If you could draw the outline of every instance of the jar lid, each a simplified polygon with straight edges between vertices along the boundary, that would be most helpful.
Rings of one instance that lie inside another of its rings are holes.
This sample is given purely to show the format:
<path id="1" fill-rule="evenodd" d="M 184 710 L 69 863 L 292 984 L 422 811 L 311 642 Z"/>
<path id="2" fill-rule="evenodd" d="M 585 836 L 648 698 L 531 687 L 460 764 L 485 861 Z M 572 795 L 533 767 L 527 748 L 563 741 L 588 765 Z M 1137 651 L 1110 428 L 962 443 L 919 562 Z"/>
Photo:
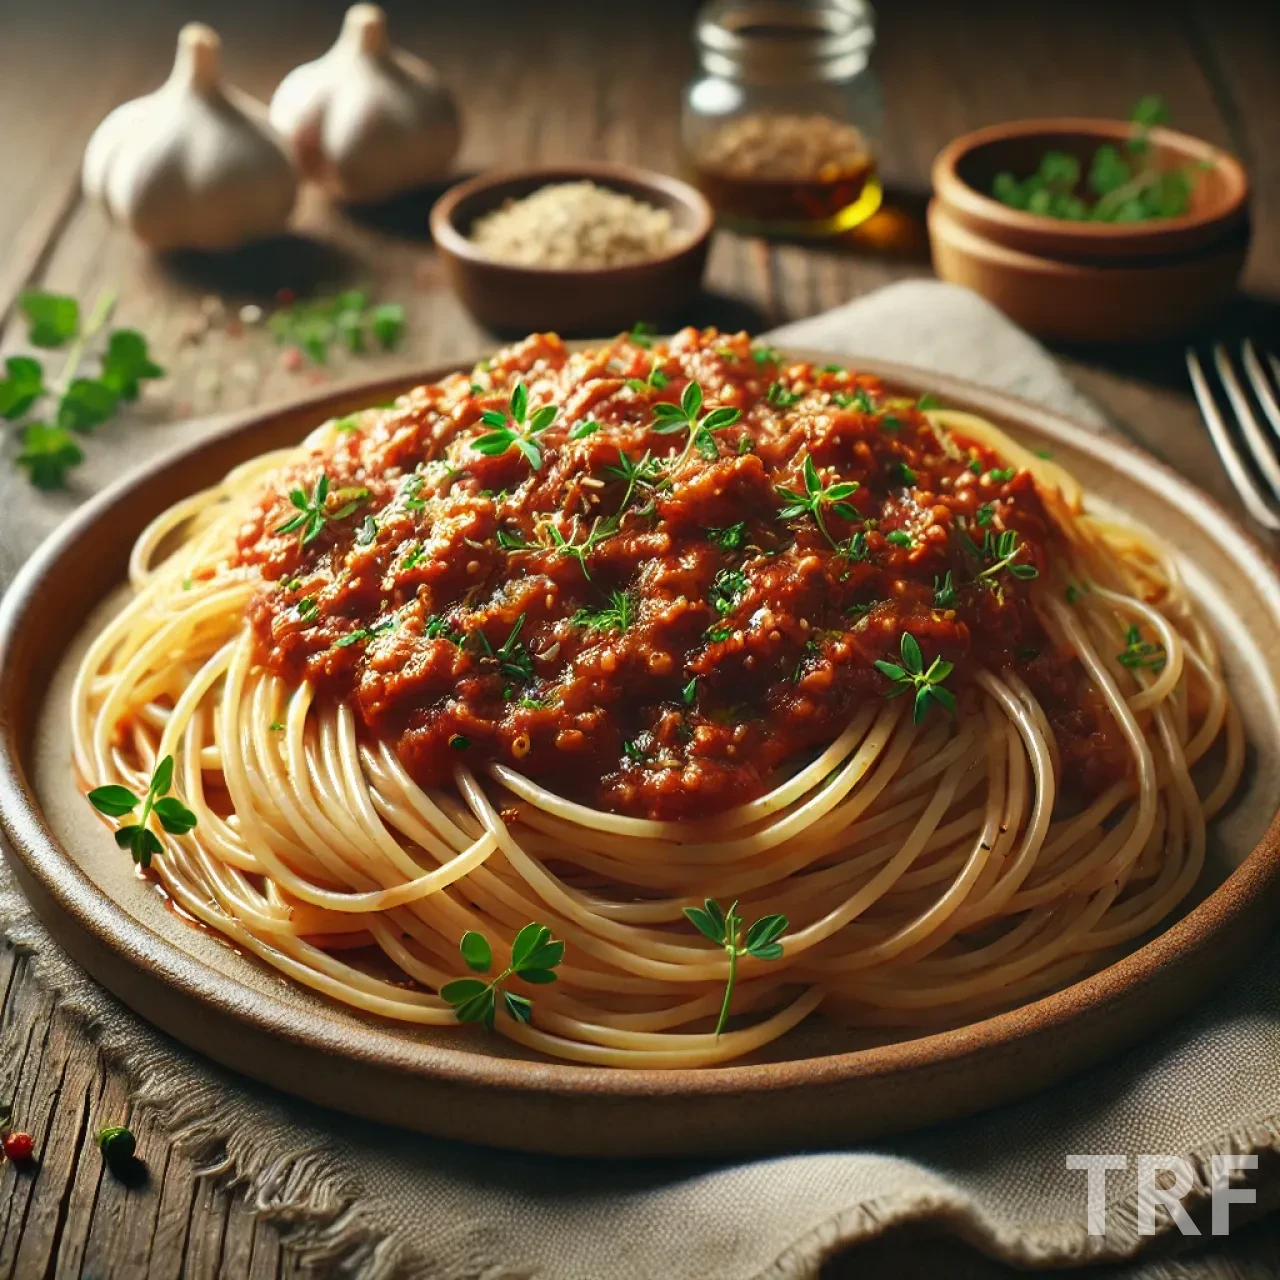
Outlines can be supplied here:
<path id="1" fill-rule="evenodd" d="M 712 0 L 699 13 L 693 33 L 704 69 L 711 74 L 758 83 L 783 84 L 851 79 L 865 68 L 875 39 L 873 13 L 866 0 Z"/>

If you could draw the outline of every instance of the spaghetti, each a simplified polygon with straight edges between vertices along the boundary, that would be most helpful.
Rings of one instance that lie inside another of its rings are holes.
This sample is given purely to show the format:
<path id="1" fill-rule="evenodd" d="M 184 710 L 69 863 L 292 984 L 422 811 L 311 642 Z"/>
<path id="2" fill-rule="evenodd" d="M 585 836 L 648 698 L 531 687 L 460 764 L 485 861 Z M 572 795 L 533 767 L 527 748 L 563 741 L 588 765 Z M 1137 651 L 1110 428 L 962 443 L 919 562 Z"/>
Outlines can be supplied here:
<path id="1" fill-rule="evenodd" d="M 1175 911 L 1203 869 L 1207 820 L 1228 801 L 1242 770 L 1244 740 L 1213 643 L 1165 550 L 1143 531 L 1090 514 L 1072 476 L 976 416 L 895 399 L 872 377 L 790 361 L 746 338 L 688 330 L 662 345 L 636 334 L 586 353 L 539 336 L 384 408 L 321 425 L 301 446 L 256 458 L 153 521 L 132 551 L 130 601 L 91 642 L 72 692 L 75 764 L 84 784 L 144 790 L 159 762 L 174 757 L 172 789 L 196 820 L 190 831 L 163 831 L 150 871 L 179 908 L 296 981 L 374 1016 L 438 1026 L 459 1020 L 439 991 L 464 974 L 458 940 L 473 930 L 490 940 L 501 966 L 525 923 L 541 921 L 567 946 L 553 984 L 509 984 L 533 1000 L 532 1021 L 499 1015 L 496 1028 L 526 1047 L 575 1062 L 659 1069 L 720 1064 L 762 1048 L 818 1009 L 857 1026 L 917 1027 L 961 1022 L 1032 998 L 1100 967 Z M 732 958 L 699 935 L 684 914 L 707 900 L 788 917 L 780 950 Z M 714 1032 L 734 961 L 733 1021 Z"/>

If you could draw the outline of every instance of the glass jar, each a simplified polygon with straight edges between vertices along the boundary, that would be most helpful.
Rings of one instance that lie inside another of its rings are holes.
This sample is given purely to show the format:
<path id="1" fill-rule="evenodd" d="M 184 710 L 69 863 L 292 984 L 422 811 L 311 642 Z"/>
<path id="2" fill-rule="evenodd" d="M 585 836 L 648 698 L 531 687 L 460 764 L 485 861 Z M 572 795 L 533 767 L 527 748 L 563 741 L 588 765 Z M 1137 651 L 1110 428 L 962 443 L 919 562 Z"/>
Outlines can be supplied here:
<path id="1" fill-rule="evenodd" d="M 700 11 L 693 31 L 702 70 L 686 91 L 682 117 L 682 149 L 694 180 L 716 209 L 723 224 L 754 233 L 793 235 L 831 235 L 858 225 L 878 209 L 883 195 L 875 167 L 881 116 L 881 90 L 868 62 L 874 39 L 873 13 L 865 0 L 713 0 Z"/>

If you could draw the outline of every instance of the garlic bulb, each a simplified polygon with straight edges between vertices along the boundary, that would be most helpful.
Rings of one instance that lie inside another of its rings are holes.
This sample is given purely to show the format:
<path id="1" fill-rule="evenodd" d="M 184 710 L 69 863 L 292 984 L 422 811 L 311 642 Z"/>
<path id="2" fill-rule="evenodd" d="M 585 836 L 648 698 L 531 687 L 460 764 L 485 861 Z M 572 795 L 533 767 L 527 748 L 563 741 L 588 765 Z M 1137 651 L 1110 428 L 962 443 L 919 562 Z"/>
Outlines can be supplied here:
<path id="1" fill-rule="evenodd" d="M 205 25 L 191 22 L 181 30 L 172 75 L 158 91 L 116 107 L 96 129 L 85 152 L 81 179 L 86 193 L 102 201 L 110 214 L 154 249 L 224 249 L 283 230 L 297 195 L 297 180 L 286 149 L 270 127 L 265 107 L 247 94 L 222 82 L 218 35 Z"/>
<path id="2" fill-rule="evenodd" d="M 326 54 L 289 72 L 271 98 L 270 121 L 291 142 L 299 169 L 343 200 L 359 203 L 377 201 L 444 175 L 460 143 L 456 104 L 429 64 L 389 44 L 384 11 L 375 5 L 362 3 L 348 9 L 339 38 Z"/>

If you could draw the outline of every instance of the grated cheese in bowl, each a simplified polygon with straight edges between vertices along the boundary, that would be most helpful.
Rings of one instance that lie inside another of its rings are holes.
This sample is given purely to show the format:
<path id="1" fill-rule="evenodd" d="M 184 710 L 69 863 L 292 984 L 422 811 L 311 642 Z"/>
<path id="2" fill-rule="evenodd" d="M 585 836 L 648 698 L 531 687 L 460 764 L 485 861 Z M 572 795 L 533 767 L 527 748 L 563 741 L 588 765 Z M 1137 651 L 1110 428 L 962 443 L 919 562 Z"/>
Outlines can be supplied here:
<path id="1" fill-rule="evenodd" d="M 523 198 L 508 200 L 501 208 L 475 219 L 468 239 L 495 261 L 547 268 L 605 268 L 637 263 L 658 257 L 670 248 L 673 230 L 671 212 L 586 180 L 545 185 Z"/>

